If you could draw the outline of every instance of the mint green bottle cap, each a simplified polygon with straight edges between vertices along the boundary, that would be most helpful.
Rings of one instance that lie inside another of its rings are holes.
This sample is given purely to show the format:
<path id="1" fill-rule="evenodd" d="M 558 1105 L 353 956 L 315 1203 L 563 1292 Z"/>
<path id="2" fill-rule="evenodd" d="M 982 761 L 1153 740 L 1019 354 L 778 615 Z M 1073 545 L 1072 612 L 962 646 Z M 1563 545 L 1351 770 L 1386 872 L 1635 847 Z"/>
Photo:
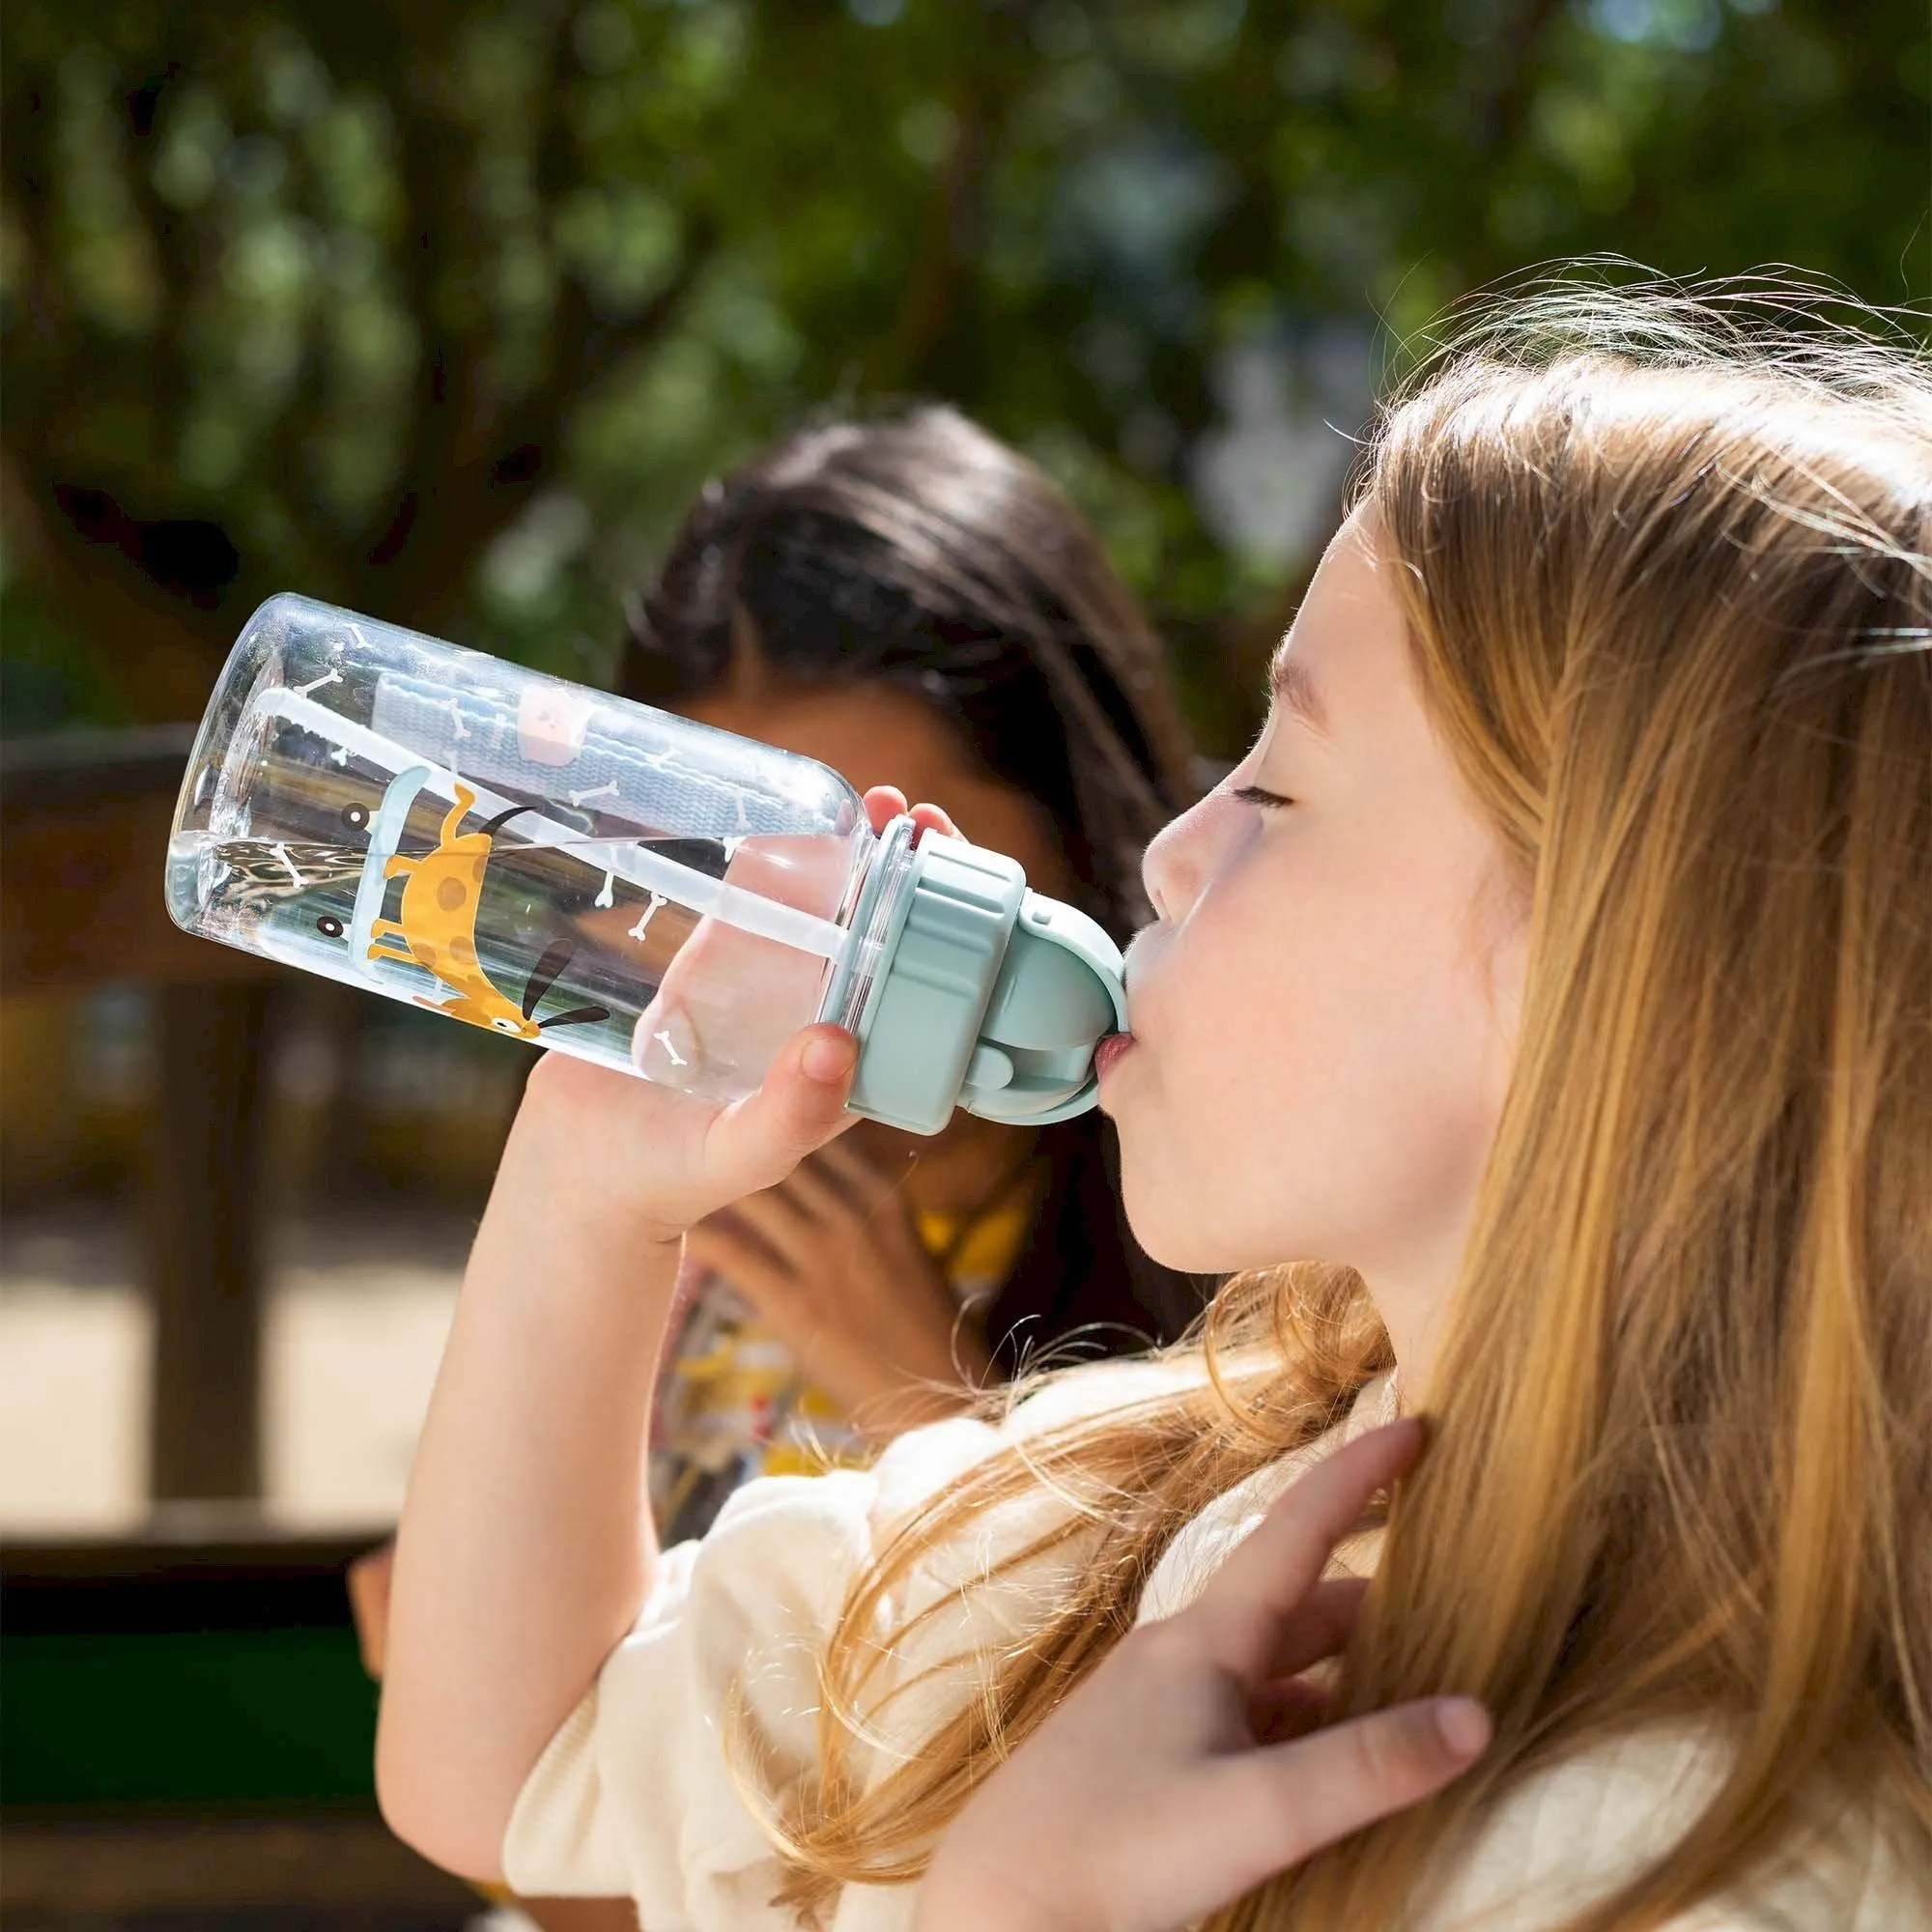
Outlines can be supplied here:
<path id="1" fill-rule="evenodd" d="M 910 881 L 887 920 L 879 970 L 857 1028 L 862 1046 L 851 1104 L 855 1111 L 913 1132 L 931 1135 L 943 1129 L 956 1104 L 985 1119 L 1042 1124 L 1073 1117 L 1096 1103 L 1093 1050 L 1102 1037 L 1126 1026 L 1122 953 L 1098 923 L 1073 907 L 1032 892 L 1016 861 L 955 838 L 927 835 L 910 855 Z"/>

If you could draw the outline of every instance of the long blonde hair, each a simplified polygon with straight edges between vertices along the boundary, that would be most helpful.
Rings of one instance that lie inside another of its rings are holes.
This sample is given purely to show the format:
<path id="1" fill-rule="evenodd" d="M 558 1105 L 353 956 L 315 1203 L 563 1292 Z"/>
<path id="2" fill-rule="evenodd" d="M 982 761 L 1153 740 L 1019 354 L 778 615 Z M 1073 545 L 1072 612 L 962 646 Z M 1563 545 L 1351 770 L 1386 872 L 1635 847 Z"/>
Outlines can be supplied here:
<path id="1" fill-rule="evenodd" d="M 1481 1696 L 1497 1724 L 1487 1757 L 1437 1799 L 1359 1833 L 1216 1917 L 1229 1931 L 1398 1922 L 1431 1861 L 1535 1770 L 1575 1747 L 1658 1720 L 1723 1721 L 1736 1746 L 1726 1775 L 1674 1847 L 1574 1922 L 1594 1932 L 1638 1932 L 1724 1889 L 1850 1806 L 1878 1813 L 1915 1867 L 1932 1870 L 1932 379 L 1910 343 L 1786 322 L 1797 296 L 1566 284 L 1490 305 L 1383 412 L 1363 466 L 1435 725 L 1530 887 L 1532 933 L 1517 1060 L 1433 1384 L 1433 1447 L 1398 1495 L 1340 1694 L 1351 1712 L 1445 1690 Z M 1329 1425 L 1389 1352 L 1358 1277 L 1306 1264 L 1231 1283 L 1208 1318 L 1207 1384 L 1073 1428 L 969 1471 L 891 1545 L 854 1589 L 825 1653 L 819 1775 L 779 1833 L 806 1917 L 842 1883 L 912 1879 L 969 1791 L 1128 1627 L 1153 1562 L 1210 1498 Z M 1047 1479 L 1070 1500 L 1066 1519 L 1001 1569 L 1084 1538 L 1056 1603 L 918 1754 L 875 1777 L 854 1771 L 903 1585 L 926 1555 Z"/>

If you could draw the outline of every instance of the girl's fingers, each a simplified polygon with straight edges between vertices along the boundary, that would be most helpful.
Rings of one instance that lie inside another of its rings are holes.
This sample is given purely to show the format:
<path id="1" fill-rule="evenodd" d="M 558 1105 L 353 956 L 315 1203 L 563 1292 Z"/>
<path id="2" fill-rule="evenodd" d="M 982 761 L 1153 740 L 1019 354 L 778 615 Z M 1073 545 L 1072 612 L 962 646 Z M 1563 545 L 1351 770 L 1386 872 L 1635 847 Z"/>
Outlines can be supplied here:
<path id="1" fill-rule="evenodd" d="M 800 1165 L 785 1184 L 783 1192 L 794 1197 L 800 1208 L 823 1227 L 837 1229 L 864 1216 L 865 1205 L 839 1178 L 841 1171 L 831 1158 L 843 1150 L 835 1142 L 820 1150 Z"/>
<path id="2" fill-rule="evenodd" d="M 381 1680 L 385 1658 L 387 1627 L 395 1548 L 394 1539 L 352 1561 L 347 1571 L 347 1589 L 363 1667 L 372 1679 Z"/>
<path id="3" fill-rule="evenodd" d="M 1293 1676 L 1321 1660 L 1336 1655 L 1345 1646 L 1353 1628 L 1368 1585 L 1367 1578 L 1340 1577 L 1318 1581 L 1287 1619 L 1277 1626 L 1275 1648 L 1265 1666 L 1267 1676 L 1279 1678 Z"/>
<path id="4" fill-rule="evenodd" d="M 875 833 L 882 832 L 891 820 L 909 811 L 915 820 L 916 838 L 924 837 L 929 832 L 951 837 L 963 837 L 951 817 L 943 809 L 928 803 L 908 806 L 905 794 L 895 786 L 882 785 L 868 788 L 864 796 L 869 821 Z"/>
<path id="5" fill-rule="evenodd" d="M 865 802 L 869 822 L 874 833 L 882 833 L 893 818 L 904 814 L 908 809 L 905 794 L 895 786 L 872 786 L 865 794 Z"/>
<path id="6" fill-rule="evenodd" d="M 715 1217 L 697 1225 L 686 1236 L 686 1254 L 698 1264 L 725 1277 L 753 1306 L 766 1313 L 792 1296 L 793 1272 L 753 1238 L 720 1224 Z"/>
<path id="7" fill-rule="evenodd" d="M 724 1221 L 727 1232 L 763 1249 L 774 1264 L 802 1281 L 821 1281 L 827 1272 L 827 1232 L 783 1198 L 790 1193 L 790 1181 L 759 1194 L 750 1194 L 711 1220 Z"/>
<path id="8" fill-rule="evenodd" d="M 1302 1861 L 1329 1843 L 1434 1793 L 1466 1769 L 1488 1745 L 1492 1726 L 1483 1706 L 1468 1698 L 1442 1697 L 1404 1704 L 1229 1760 L 1216 1770 L 1202 1795 L 1207 1814 L 1223 1819 L 1225 1828 L 1257 1861 L 1251 1883 Z"/>
<path id="9" fill-rule="evenodd" d="M 763 1231 L 755 1227 L 739 1211 L 745 1204 L 741 1202 L 712 1214 L 696 1225 L 693 1233 L 714 1234 L 745 1253 L 755 1256 L 767 1266 L 789 1271 L 793 1264 L 790 1256 Z"/>
<path id="10" fill-rule="evenodd" d="M 799 1161 L 857 1119 L 844 1112 L 858 1055 L 853 1036 L 831 1024 L 808 1027 L 785 1044 L 757 1091 L 719 1110 L 706 1131 L 704 1154 L 707 1176 L 723 1204 L 775 1185 L 791 1172 Z"/>
<path id="11" fill-rule="evenodd" d="M 827 1233 L 797 1196 L 798 1180 L 805 1168 L 803 1162 L 782 1183 L 733 1203 L 724 1217 L 770 1249 L 775 1257 L 801 1273 L 813 1273 L 823 1262 Z"/>
<path id="12" fill-rule="evenodd" d="M 1248 1717 L 1256 1745 L 1268 1746 L 1288 1742 L 1308 1734 L 1327 1719 L 1330 1702 L 1329 1692 L 1308 1680 L 1296 1678 L 1267 1686 L 1250 1695 Z"/>
<path id="13" fill-rule="evenodd" d="M 819 1151 L 810 1166 L 841 1187 L 851 1205 L 868 1213 L 883 1206 L 906 1181 L 908 1171 L 894 1175 L 883 1170 L 855 1144 L 831 1144 Z"/>
<path id="14" fill-rule="evenodd" d="M 921 803 L 910 808 L 921 838 L 928 833 L 937 833 L 943 836 L 958 838 L 964 837 L 949 814 L 942 808 L 926 803 Z"/>
<path id="15" fill-rule="evenodd" d="M 1185 1615 L 1195 1620 L 1217 1662 L 1251 1682 L 1272 1672 L 1293 1616 L 1317 1582 L 1333 1548 L 1357 1523 L 1371 1496 L 1409 1467 L 1422 1446 L 1420 1424 L 1406 1420 L 1365 1434 L 1322 1461 L 1275 1502 L 1253 1532 L 1232 1553 Z"/>

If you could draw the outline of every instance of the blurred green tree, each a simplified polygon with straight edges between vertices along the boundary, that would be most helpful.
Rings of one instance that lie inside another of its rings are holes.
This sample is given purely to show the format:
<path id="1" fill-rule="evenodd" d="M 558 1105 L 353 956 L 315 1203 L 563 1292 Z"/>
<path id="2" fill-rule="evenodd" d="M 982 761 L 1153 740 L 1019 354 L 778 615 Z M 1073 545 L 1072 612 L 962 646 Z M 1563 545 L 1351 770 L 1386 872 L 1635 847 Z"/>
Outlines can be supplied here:
<path id="1" fill-rule="evenodd" d="M 82 719 L 190 717 L 247 608 L 287 585 L 584 676 L 607 668 L 620 601 L 700 480 L 814 407 L 937 392 L 1033 451 L 1085 501 L 1179 639 L 1199 723 L 1223 744 L 1247 724 L 1250 696 L 1225 672 L 1273 628 L 1335 501 L 1349 429 L 1361 418 L 1385 344 L 1463 289 L 1548 255 L 1615 248 L 1673 273 L 1792 261 L 1891 303 L 1928 291 L 1928 22 L 1922 0 L 10 0 L 1 33 L 0 345 L 7 385 L 0 446 L 8 730 Z"/>

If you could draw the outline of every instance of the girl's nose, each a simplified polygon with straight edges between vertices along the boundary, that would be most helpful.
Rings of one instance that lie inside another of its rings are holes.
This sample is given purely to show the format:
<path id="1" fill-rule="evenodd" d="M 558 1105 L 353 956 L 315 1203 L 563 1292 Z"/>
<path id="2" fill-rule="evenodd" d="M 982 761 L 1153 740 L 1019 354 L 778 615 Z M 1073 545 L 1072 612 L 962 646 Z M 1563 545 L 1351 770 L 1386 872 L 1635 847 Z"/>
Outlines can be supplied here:
<path id="1" fill-rule="evenodd" d="M 1210 874 L 1216 843 L 1215 822 L 1231 809 L 1229 800 L 1212 791 L 1161 830 L 1145 851 L 1142 867 L 1144 889 L 1156 915 L 1165 922 L 1184 919 Z"/>

